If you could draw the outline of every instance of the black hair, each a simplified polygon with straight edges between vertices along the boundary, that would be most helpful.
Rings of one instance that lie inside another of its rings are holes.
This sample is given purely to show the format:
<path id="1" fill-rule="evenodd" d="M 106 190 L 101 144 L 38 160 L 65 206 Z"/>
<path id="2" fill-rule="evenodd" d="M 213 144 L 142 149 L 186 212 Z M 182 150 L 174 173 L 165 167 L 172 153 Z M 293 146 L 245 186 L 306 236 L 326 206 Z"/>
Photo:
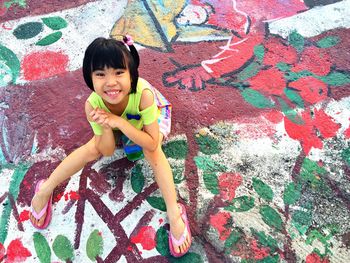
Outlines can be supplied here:
<path id="1" fill-rule="evenodd" d="M 138 75 L 139 57 L 138 53 L 136 49 L 133 45 L 129 45 L 129 51 L 124 42 L 111 38 L 105 38 L 101 37 L 95 39 L 86 49 L 83 61 L 83 76 L 86 83 L 89 88 L 94 91 L 92 79 L 92 72 L 106 68 L 124 69 L 128 69 L 130 73 L 131 79 L 131 88 L 130 93 L 135 93 L 137 85 L 138 79 Z"/>

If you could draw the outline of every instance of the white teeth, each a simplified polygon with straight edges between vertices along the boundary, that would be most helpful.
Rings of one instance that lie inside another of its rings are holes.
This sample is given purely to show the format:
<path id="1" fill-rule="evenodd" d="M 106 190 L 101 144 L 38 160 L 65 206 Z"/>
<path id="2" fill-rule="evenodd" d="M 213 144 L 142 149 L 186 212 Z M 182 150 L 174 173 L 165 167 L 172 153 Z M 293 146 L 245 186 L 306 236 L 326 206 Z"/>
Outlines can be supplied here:
<path id="1" fill-rule="evenodd" d="M 115 95 L 119 93 L 121 91 L 107 91 L 105 92 L 109 95 Z"/>

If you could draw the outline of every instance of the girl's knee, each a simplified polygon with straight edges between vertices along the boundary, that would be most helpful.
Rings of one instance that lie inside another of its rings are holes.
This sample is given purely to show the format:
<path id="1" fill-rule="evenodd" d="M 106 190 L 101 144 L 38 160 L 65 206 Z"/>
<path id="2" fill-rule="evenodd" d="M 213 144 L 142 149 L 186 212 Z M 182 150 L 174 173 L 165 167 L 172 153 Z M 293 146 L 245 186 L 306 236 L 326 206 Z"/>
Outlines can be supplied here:
<path id="1" fill-rule="evenodd" d="M 89 141 L 88 143 L 84 145 L 86 149 L 87 153 L 89 157 L 89 160 L 92 161 L 97 159 L 101 157 L 102 155 L 98 149 L 96 147 L 94 141 Z"/>

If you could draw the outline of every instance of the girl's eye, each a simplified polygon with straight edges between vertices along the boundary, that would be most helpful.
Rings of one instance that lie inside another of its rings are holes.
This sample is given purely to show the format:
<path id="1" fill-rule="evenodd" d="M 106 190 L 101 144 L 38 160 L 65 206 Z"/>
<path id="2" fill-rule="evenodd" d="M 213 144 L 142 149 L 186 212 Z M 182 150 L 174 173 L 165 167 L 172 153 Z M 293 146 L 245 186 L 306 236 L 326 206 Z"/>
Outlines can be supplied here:
<path id="1" fill-rule="evenodd" d="M 120 75 L 124 73 L 123 71 L 116 71 L 116 75 Z"/>
<path id="2" fill-rule="evenodd" d="M 105 74 L 102 72 L 95 72 L 95 75 L 99 77 L 103 77 Z"/>

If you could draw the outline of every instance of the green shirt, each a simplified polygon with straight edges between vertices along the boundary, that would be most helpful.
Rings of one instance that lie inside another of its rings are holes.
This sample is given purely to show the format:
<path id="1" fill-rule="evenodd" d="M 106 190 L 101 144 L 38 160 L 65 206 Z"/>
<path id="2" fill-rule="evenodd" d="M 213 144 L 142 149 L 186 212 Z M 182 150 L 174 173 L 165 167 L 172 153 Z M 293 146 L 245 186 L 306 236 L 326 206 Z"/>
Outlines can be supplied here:
<path id="1" fill-rule="evenodd" d="M 159 114 L 158 108 L 155 99 L 151 106 L 141 111 L 140 110 L 140 104 L 142 92 L 144 89 L 148 89 L 153 92 L 152 86 L 145 80 L 139 77 L 138 81 L 137 88 L 135 93 L 129 94 L 129 98 L 128 103 L 124 111 L 121 116 L 137 129 L 141 130 L 144 125 L 148 125 L 154 122 L 158 118 Z M 99 108 L 104 110 L 108 112 L 112 112 L 106 107 L 102 98 L 96 93 L 92 92 L 88 99 L 89 102 L 94 109 Z M 103 127 L 94 122 L 89 121 L 95 135 L 102 135 L 103 131 Z"/>

